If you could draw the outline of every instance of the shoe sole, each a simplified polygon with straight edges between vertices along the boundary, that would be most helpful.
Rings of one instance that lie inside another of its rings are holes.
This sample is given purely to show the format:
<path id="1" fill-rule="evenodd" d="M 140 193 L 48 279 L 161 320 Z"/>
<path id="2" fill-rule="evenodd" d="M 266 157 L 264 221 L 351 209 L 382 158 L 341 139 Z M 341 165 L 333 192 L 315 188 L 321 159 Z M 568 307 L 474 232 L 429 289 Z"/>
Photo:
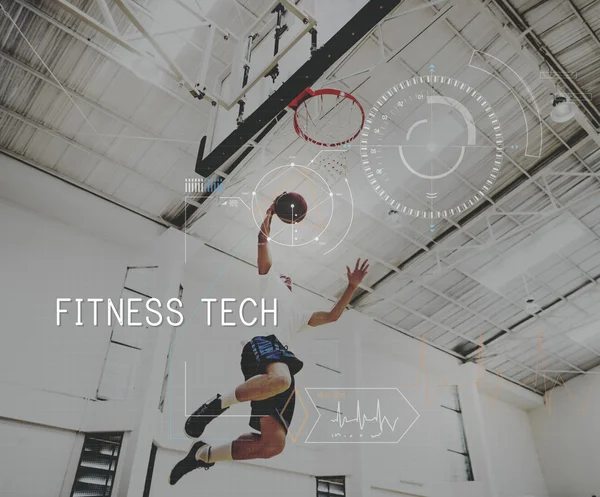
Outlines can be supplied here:
<path id="1" fill-rule="evenodd" d="M 196 436 L 189 435 L 185 429 L 185 425 L 184 428 L 184 433 L 187 438 L 191 440 L 198 440 L 203 434 L 205 430 L 207 425 L 205 425 L 204 428 L 200 434 Z M 218 417 L 219 416 L 215 416 L 211 421 L 212 421 Z"/>
<path id="2" fill-rule="evenodd" d="M 193 436 L 188 434 L 184 426 L 184 433 L 187 438 L 191 440 L 198 440 L 203 434 L 204 430 L 197 436 Z"/>
<path id="3" fill-rule="evenodd" d="M 173 486 L 176 484 L 172 484 L 170 479 L 171 473 L 169 473 L 169 475 L 167 477 L 167 483 L 170 485 L 168 486 Z M 191 450 L 192 450 L 193 446 L 196 442 L 193 442 L 188 451 L 188 456 Z M 187 437 L 197 441 L 197 439 L 190 437 L 186 434 Z"/>

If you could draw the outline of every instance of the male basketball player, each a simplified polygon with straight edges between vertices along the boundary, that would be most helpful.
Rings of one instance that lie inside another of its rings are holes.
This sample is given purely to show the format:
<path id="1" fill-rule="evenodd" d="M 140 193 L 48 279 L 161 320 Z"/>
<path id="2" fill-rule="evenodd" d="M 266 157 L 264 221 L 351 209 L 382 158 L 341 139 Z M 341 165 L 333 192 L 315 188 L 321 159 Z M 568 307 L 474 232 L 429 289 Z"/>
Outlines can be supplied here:
<path id="1" fill-rule="evenodd" d="M 230 443 L 212 446 L 202 441 L 195 442 L 186 457 L 177 463 L 170 474 L 169 481 L 172 486 L 183 476 L 196 468 L 210 469 L 216 462 L 274 457 L 283 451 L 287 432 L 292 420 L 295 403 L 295 384 L 294 377 L 304 365 L 287 347 L 290 337 L 306 325 L 315 327 L 336 321 L 349 303 L 354 292 L 367 273 L 368 261 L 357 261 L 353 271 L 346 265 L 348 285 L 339 300 L 329 312 L 307 313 L 296 307 L 291 295 L 292 285 L 291 279 L 284 275 L 275 275 L 271 270 L 272 263 L 268 243 L 275 206 L 275 201 L 268 210 L 258 236 L 258 270 L 263 298 L 277 298 L 278 318 L 277 335 L 259 336 L 253 338 L 244 346 L 241 357 L 241 368 L 246 381 L 233 390 L 222 395 L 218 394 L 198 408 L 186 421 L 185 432 L 190 438 L 199 438 L 210 422 L 236 403 L 251 402 L 251 416 L 249 425 L 259 433 L 246 433 Z"/>

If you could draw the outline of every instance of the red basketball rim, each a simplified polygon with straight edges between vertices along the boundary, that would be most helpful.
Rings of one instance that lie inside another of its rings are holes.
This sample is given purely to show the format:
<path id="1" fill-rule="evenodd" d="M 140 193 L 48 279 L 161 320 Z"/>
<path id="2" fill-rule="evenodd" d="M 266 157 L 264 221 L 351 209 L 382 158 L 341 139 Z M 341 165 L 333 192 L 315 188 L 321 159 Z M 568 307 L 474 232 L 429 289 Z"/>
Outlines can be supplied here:
<path id="1" fill-rule="evenodd" d="M 343 145 L 352 141 L 359 135 L 364 125 L 365 119 L 364 109 L 358 100 L 352 95 L 336 89 L 331 89 L 325 88 L 314 91 L 308 89 L 302 94 L 300 99 L 294 101 L 294 105 L 289 105 L 295 110 L 294 115 L 294 128 L 297 134 L 305 140 L 316 145 L 324 147 L 335 147 Z M 355 133 L 351 136 L 343 140 L 332 142 L 327 142 L 315 137 L 311 136 L 303 130 L 298 120 L 298 109 L 308 100 L 323 95 L 329 95 L 350 100 L 356 106 L 360 112 L 361 117 L 361 121 Z"/>

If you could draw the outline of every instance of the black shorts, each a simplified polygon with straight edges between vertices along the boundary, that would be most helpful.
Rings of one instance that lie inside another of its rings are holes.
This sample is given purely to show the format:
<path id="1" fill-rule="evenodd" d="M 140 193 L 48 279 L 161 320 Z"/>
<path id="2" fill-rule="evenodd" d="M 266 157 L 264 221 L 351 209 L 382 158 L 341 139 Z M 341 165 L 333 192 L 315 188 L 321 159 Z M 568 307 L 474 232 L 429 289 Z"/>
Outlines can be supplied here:
<path id="1" fill-rule="evenodd" d="M 260 432 L 260 416 L 271 415 L 280 422 L 287 432 L 292 420 L 295 406 L 295 385 L 294 376 L 303 368 L 303 363 L 291 352 L 273 335 L 255 337 L 244 346 L 241 357 L 241 369 L 246 380 L 252 377 L 266 372 L 266 365 L 279 361 L 288 365 L 292 378 L 291 386 L 284 392 L 265 400 L 251 402 L 251 416 L 249 424 L 252 428 Z"/>

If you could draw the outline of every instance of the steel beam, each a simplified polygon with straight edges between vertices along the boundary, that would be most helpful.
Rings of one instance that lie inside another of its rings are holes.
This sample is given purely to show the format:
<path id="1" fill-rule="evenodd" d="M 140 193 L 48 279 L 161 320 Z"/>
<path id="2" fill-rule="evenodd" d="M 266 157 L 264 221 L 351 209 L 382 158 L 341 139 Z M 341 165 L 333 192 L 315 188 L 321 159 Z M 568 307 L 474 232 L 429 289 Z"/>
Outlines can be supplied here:
<path id="1" fill-rule="evenodd" d="M 136 129 L 150 138 L 154 138 L 158 141 L 165 141 L 164 137 L 128 119 L 105 107 L 93 100 L 79 93 L 67 86 L 62 82 L 53 79 L 43 74 L 8 54 L 0 51 L 0 58 L 10 63 L 31 75 L 59 90 L 63 91 L 71 97 L 84 103 L 107 116 L 125 125 Z M 186 150 L 178 147 L 172 147 L 177 149 L 177 151 L 186 156 L 193 162 L 196 158 Z M 105 135 L 99 134 L 98 136 L 101 138 Z"/>
<path id="2" fill-rule="evenodd" d="M 186 88 L 193 96 L 198 97 L 199 93 L 195 86 L 185 75 L 176 63 L 171 58 L 158 42 L 157 42 L 144 25 L 137 17 L 131 8 L 128 2 L 124 0 L 114 0 L 117 5 L 123 12 L 130 21 L 147 40 L 152 46 L 174 74 L 179 81 L 179 84 Z M 208 101 L 214 101 L 214 99 L 209 98 Z M 62 2 L 66 0 L 58 0 Z"/>
<path id="3" fill-rule="evenodd" d="M 555 78 L 561 82 L 571 93 L 581 95 L 581 103 L 588 117 L 596 123 L 595 129 L 600 123 L 600 112 L 592 101 L 579 86 L 575 80 L 568 73 L 548 48 L 535 33 L 533 30 L 525 34 L 530 27 L 526 22 L 507 0 L 488 0 L 500 10 L 508 21 L 513 25 L 520 35 L 524 35 L 524 39 L 533 49 L 539 57 L 550 69 L 555 71 Z M 505 38 L 517 50 L 521 46 L 519 40 L 508 31 L 489 9 L 488 1 L 482 2 L 478 0 L 469 0 L 486 18 L 494 23 L 499 34 Z M 532 62 L 535 62 L 534 67 L 538 69 L 539 60 L 529 51 L 521 47 L 520 53 Z"/>
<path id="4" fill-rule="evenodd" d="M 52 0 L 61 6 L 65 10 L 77 18 L 122 47 L 133 53 L 140 53 L 122 38 L 119 34 L 115 23 L 105 3 L 104 3 L 107 13 L 115 28 L 109 28 L 75 6 L 67 0 Z M 98 3 L 104 15 L 104 10 L 102 10 L 102 4 L 105 0 L 97 0 Z"/>
<path id="5" fill-rule="evenodd" d="M 6 107 L 0 104 L 0 111 L 28 125 L 53 137 L 58 138 L 64 141 L 68 144 L 98 159 L 112 164 L 116 166 L 127 170 L 134 174 L 142 176 L 139 171 L 121 162 L 107 156 L 76 141 L 51 128 L 46 125 L 17 113 Z M 181 192 L 176 191 L 150 178 L 145 177 L 145 180 L 157 187 L 168 191 L 177 196 L 181 196 Z"/>
<path id="6" fill-rule="evenodd" d="M 44 12 L 22 0 L 12 0 L 42 19 L 43 19 L 63 32 L 68 34 L 88 47 L 120 66 L 135 74 L 130 65 L 126 63 L 106 50 L 75 31 L 69 27 L 53 18 Z M 199 110 L 206 111 L 206 108 L 198 101 L 191 99 L 187 99 L 161 84 L 148 80 L 143 80 L 154 86 L 182 103 Z M 174 77 L 169 71 L 164 72 L 170 77 Z M 136 54 L 140 53 L 134 49 Z M 159 70 L 163 71 L 160 67 Z"/>
<path id="7" fill-rule="evenodd" d="M 114 19 L 110 10 L 105 0 L 96 0 L 96 4 L 98 5 L 100 9 L 104 19 L 108 26 L 115 34 L 119 34 L 119 30 Z"/>
<path id="8" fill-rule="evenodd" d="M 21 155 L 4 147 L 0 147 L 0 152 L 19 161 L 28 166 L 38 170 L 82 190 L 116 205 L 167 228 L 172 226 L 168 222 L 161 218 L 145 211 L 105 193 L 93 187 L 65 175 L 59 171 L 51 168 L 32 159 Z"/>

